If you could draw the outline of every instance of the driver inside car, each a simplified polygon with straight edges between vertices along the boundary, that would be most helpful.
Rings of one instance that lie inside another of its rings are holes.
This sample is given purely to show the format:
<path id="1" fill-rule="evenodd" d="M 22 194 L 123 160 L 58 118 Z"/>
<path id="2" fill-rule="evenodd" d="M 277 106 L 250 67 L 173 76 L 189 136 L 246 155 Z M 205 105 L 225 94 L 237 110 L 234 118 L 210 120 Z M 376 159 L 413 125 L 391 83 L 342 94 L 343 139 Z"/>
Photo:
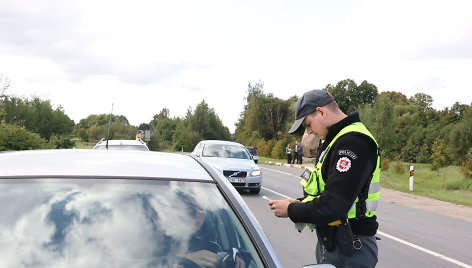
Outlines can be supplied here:
<path id="1" fill-rule="evenodd" d="M 214 225 L 217 221 L 212 214 L 201 208 L 196 202 L 192 202 L 192 198 L 188 196 L 181 196 L 189 209 L 188 214 L 191 216 L 185 224 L 193 234 L 189 240 L 187 253 L 177 254 L 176 256 L 187 259 L 201 267 L 230 268 L 245 268 L 246 266 L 244 261 L 237 253 L 234 257 L 232 253 L 224 252 L 218 242 L 216 235 L 216 226 Z M 185 264 L 179 267 L 186 267 Z"/>

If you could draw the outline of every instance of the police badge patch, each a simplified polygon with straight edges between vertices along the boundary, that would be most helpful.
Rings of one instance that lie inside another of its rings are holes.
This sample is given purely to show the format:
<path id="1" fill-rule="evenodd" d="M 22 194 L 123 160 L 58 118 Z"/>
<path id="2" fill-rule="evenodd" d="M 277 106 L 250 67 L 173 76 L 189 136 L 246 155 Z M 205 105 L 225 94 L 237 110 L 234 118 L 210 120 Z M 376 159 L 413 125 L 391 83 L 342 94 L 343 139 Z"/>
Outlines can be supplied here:
<path id="1" fill-rule="evenodd" d="M 352 160 L 347 157 L 343 157 L 339 159 L 336 165 L 336 169 L 340 172 L 347 172 L 351 167 Z"/>

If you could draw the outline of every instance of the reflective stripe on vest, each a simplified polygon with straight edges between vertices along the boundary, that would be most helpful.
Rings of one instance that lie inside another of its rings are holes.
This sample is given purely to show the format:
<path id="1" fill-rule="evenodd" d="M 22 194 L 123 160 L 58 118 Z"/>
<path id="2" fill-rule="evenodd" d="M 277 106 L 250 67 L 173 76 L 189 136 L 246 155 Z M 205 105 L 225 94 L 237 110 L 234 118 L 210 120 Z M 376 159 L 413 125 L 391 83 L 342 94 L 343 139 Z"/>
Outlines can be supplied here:
<path id="1" fill-rule="evenodd" d="M 358 132 L 366 135 L 372 139 L 376 143 L 378 152 L 378 144 L 373 136 L 361 122 L 357 122 L 343 128 L 333 139 L 327 147 L 321 154 L 320 159 L 315 168 L 308 168 L 311 173 L 308 180 L 303 178 L 299 181 L 303 187 L 306 194 L 309 195 L 301 202 L 307 202 L 319 197 L 319 196 L 324 190 L 325 184 L 321 172 L 325 157 L 337 139 L 347 133 L 352 132 Z M 377 152 L 377 163 L 370 182 L 368 196 L 366 200 L 366 208 L 365 217 L 371 217 L 375 215 L 378 203 L 380 192 L 380 154 Z M 356 218 L 356 204 L 360 201 L 357 197 L 354 203 L 348 213 L 348 218 Z"/>

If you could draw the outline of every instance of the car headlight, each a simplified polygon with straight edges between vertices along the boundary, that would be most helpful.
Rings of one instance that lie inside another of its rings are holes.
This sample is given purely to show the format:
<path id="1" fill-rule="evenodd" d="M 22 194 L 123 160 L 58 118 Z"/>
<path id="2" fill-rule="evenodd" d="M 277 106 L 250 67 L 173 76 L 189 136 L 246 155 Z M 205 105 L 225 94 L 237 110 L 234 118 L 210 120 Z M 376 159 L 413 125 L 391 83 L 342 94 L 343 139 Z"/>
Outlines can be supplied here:
<path id="1" fill-rule="evenodd" d="M 251 172 L 250 175 L 251 176 L 260 176 L 261 175 L 261 171 L 259 170 L 255 170 Z"/>

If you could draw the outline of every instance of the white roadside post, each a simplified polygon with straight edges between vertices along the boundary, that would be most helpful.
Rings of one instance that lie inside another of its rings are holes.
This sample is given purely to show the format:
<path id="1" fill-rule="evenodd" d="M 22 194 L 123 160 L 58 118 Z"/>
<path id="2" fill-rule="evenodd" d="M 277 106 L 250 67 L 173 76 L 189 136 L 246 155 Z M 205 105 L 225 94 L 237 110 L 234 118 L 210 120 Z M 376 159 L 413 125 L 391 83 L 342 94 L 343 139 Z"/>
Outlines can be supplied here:
<path id="1" fill-rule="evenodd" d="M 413 187 L 414 175 L 414 166 L 410 166 L 410 170 L 409 185 L 409 190 L 412 191 L 413 191 Z"/>

